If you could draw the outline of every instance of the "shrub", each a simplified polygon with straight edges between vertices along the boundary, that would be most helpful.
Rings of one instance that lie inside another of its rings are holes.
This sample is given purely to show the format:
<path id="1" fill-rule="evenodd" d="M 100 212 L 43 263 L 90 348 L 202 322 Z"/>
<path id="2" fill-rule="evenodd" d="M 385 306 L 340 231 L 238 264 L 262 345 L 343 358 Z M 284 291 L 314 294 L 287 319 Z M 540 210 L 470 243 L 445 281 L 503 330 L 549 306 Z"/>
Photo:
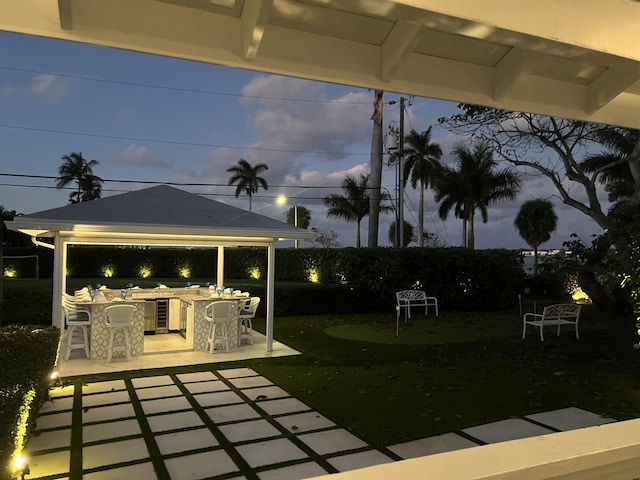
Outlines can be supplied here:
<path id="1" fill-rule="evenodd" d="M 0 364 L 3 368 L 0 372 L 0 478 L 9 478 L 10 474 L 12 456 L 26 440 L 33 427 L 39 407 L 47 398 L 51 372 L 55 364 L 60 334 L 58 328 L 25 325 L 0 327 Z M 29 398 L 31 403 L 23 406 L 24 398 Z"/>

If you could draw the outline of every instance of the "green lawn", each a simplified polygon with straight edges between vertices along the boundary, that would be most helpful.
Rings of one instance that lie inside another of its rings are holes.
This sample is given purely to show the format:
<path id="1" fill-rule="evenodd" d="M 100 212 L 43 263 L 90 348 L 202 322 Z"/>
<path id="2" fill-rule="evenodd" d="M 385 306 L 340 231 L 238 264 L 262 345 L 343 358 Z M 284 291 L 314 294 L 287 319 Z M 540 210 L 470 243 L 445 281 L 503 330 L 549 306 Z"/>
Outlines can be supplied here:
<path id="1" fill-rule="evenodd" d="M 418 315 L 395 336 L 395 317 L 391 315 L 277 318 L 275 324 L 275 338 L 305 353 L 299 357 L 251 361 L 250 366 L 333 420 L 360 435 L 373 444 L 388 444 L 447 432 L 484 423 L 548 410 L 574 406 L 622 420 L 640 416 L 640 353 L 632 348 L 633 338 L 623 338 L 589 307 L 581 328 L 581 339 L 577 341 L 569 326 L 558 338 L 551 328 L 543 345 L 534 331 L 523 341 L 518 313 L 445 313 L 439 318 Z"/>
<path id="2" fill-rule="evenodd" d="M 474 425 L 555 409 L 574 406 L 622 420 L 640 416 L 640 352 L 632 348 L 636 337 L 620 335 L 620 325 L 588 306 L 583 311 L 580 328 L 581 338 L 577 341 L 570 327 L 566 327 L 558 338 L 550 327 L 543 344 L 532 328 L 525 341 L 521 340 L 521 322 L 518 308 L 508 312 L 442 312 L 440 317 L 425 317 L 416 310 L 411 322 L 401 325 L 399 337 L 395 335 L 395 313 L 377 315 L 336 315 L 275 318 L 275 339 L 304 353 L 300 356 L 253 360 L 219 365 L 219 369 L 244 365 L 254 369 L 337 423 L 351 430 L 371 444 L 389 444 L 457 430 Z M 33 284 L 6 282 L 5 292 L 9 298 L 12 290 L 27 289 L 34 293 Z M 264 332 L 264 319 L 257 318 L 253 326 Z M 206 366 L 191 366 L 175 370 L 210 368 Z M 27 308 L 32 311 L 37 303 L 34 299 Z M 36 297 L 50 295 L 46 288 Z M 551 300 L 537 303 L 540 309 Z M 116 373 L 100 377 L 114 377 Z"/>

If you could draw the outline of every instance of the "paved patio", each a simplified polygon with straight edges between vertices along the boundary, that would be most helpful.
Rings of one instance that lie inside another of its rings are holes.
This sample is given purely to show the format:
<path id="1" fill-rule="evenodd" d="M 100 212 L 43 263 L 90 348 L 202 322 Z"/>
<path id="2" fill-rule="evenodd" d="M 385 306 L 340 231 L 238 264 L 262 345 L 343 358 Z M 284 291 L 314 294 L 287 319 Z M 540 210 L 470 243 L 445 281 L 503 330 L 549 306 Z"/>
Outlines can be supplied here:
<path id="1" fill-rule="evenodd" d="M 203 365 L 201 372 L 145 375 L 137 371 L 120 379 L 86 383 L 79 379 L 71 385 L 51 390 L 51 400 L 42 407 L 36 429 L 27 446 L 31 474 L 27 478 L 69 478 L 70 472 L 82 472 L 82 479 L 200 479 L 204 478 L 229 479 L 294 480 L 490 443 L 607 423 L 613 421 L 575 407 L 533 415 L 523 419 L 512 419 L 418 440 L 376 449 L 290 395 L 266 378 L 247 368 L 215 369 L 214 365 Z M 70 428 L 81 424 L 82 430 Z"/>

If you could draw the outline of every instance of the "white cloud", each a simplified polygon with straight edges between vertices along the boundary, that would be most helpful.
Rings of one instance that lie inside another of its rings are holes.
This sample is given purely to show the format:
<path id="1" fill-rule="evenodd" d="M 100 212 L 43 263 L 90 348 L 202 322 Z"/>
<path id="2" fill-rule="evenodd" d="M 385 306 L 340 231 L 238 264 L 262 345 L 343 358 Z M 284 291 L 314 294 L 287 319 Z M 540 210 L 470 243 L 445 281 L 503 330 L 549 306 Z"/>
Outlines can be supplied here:
<path id="1" fill-rule="evenodd" d="M 110 159 L 108 163 L 115 166 L 138 167 L 146 167 L 160 169 L 164 169 L 172 167 L 171 163 L 158 154 L 150 152 L 146 146 L 138 146 L 133 144 L 130 145 L 119 155 Z"/>
<path id="2" fill-rule="evenodd" d="M 263 151 L 256 154 L 262 157 L 280 161 L 294 157 L 299 158 L 309 155 L 303 152 L 315 152 L 316 161 L 355 158 L 361 161 L 361 156 L 353 156 L 352 153 L 367 153 L 362 151 L 354 152 L 354 144 L 370 141 L 371 131 L 372 93 L 365 91 L 349 92 L 338 98 L 328 98 L 326 85 L 315 82 L 285 77 L 269 76 L 260 76 L 251 81 L 243 90 L 243 94 L 258 96 L 263 98 L 244 99 L 243 104 L 248 107 L 257 107 L 256 113 L 252 115 L 252 123 L 258 138 L 250 147 L 257 148 L 272 148 L 286 151 Z M 318 99 L 312 102 L 285 100 L 281 98 Z"/>
<path id="3" fill-rule="evenodd" d="M 30 93 L 43 100 L 50 105 L 56 105 L 71 92 L 73 83 L 70 79 L 51 74 L 40 74 L 35 77 L 29 88 Z"/>

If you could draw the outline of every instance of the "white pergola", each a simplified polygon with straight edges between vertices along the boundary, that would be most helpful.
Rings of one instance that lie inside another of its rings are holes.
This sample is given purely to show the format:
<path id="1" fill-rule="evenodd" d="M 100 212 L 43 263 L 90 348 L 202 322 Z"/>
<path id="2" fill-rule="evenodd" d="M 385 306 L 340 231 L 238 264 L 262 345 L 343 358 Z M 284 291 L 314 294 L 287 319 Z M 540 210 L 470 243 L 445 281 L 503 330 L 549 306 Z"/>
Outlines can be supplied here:
<path id="1" fill-rule="evenodd" d="M 399 93 L 640 128 L 640 4 L 635 0 L 354 0 L 3 0 L 0 4 L 0 29 L 9 31 L 118 48 L 221 65 Z"/>
<path id="2" fill-rule="evenodd" d="M 38 245 L 54 247 L 52 325 L 62 327 L 61 298 L 66 289 L 67 246 L 75 244 L 90 245 L 127 245 L 201 247 L 218 247 L 217 284 L 224 284 L 224 246 L 258 246 L 267 248 L 266 307 L 266 326 L 267 350 L 271 352 L 273 343 L 275 245 L 280 240 L 310 239 L 311 233 L 288 224 L 169 186 L 162 185 L 82 203 L 72 204 L 62 207 L 17 217 L 12 222 L 6 222 L 8 228 L 30 235 Z M 39 241 L 35 237 L 53 237 L 53 245 Z"/>

